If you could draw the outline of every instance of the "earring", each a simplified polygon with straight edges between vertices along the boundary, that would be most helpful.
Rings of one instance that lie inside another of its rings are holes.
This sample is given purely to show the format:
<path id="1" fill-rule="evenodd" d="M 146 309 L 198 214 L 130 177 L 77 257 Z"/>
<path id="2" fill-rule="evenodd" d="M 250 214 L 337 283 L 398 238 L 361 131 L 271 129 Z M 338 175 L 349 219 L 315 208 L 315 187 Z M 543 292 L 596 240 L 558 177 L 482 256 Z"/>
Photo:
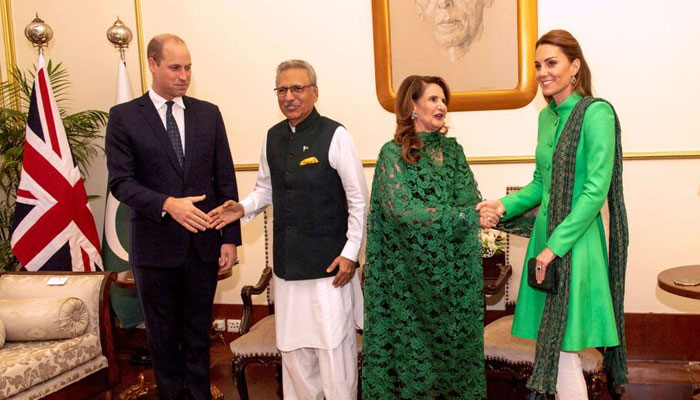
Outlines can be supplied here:
<path id="1" fill-rule="evenodd" d="M 571 78 L 571 82 L 573 85 L 577 85 L 576 84 L 578 80 L 576 76 L 572 76 Z"/>
<path id="2" fill-rule="evenodd" d="M 415 110 L 413 110 L 410 115 L 410 116 L 412 120 L 416 120 L 418 115 L 417 114 Z"/>

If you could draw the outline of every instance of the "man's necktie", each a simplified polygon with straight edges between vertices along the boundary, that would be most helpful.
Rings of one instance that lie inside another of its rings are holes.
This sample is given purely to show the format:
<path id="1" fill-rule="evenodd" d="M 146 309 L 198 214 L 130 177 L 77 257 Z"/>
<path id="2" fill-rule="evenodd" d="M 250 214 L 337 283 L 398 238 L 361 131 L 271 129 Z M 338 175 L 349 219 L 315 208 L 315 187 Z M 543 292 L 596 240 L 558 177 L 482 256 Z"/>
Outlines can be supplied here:
<path id="1" fill-rule="evenodd" d="M 180 135 L 178 127 L 173 115 L 172 109 L 174 102 L 172 101 L 166 101 L 167 108 L 166 115 L 166 130 L 176 155 L 179 163 L 182 168 L 184 164 L 184 154 Z"/>

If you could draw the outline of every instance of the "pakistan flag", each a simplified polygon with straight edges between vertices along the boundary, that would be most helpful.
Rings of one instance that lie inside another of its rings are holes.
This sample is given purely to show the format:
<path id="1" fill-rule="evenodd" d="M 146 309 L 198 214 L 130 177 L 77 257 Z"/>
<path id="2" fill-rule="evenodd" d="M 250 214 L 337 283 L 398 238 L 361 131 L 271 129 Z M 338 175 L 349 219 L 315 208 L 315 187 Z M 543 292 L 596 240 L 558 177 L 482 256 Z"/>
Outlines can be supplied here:
<path id="1" fill-rule="evenodd" d="M 129 245 L 129 207 L 119 201 L 108 191 L 105 211 L 104 232 L 102 245 L 103 253 L 103 263 L 105 271 L 113 271 L 120 272 L 131 269 L 128 253 Z M 135 290 L 120 288 L 113 285 L 110 292 L 111 305 L 120 322 L 122 327 L 127 328 L 135 327 L 143 322 L 143 318 L 140 305 Z M 118 71 L 116 105 L 132 99 L 131 88 L 125 63 L 120 59 Z"/>

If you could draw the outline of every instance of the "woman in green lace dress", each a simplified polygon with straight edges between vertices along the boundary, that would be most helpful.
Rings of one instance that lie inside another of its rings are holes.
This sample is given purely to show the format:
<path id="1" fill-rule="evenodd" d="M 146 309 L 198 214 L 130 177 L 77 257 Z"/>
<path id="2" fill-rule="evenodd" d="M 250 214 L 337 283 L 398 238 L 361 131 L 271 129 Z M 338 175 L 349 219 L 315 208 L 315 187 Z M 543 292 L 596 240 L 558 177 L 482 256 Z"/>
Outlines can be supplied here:
<path id="1" fill-rule="evenodd" d="M 481 248 L 478 238 L 479 216 L 475 208 L 481 197 L 461 146 L 452 138 L 446 137 L 447 129 L 444 124 L 450 92 L 444 81 L 437 77 L 410 76 L 401 84 L 397 96 L 396 111 L 397 127 L 394 139 L 383 146 L 378 157 L 372 188 L 366 254 L 363 392 L 364 399 L 485 399 L 485 380 L 483 368 L 483 316 Z"/>

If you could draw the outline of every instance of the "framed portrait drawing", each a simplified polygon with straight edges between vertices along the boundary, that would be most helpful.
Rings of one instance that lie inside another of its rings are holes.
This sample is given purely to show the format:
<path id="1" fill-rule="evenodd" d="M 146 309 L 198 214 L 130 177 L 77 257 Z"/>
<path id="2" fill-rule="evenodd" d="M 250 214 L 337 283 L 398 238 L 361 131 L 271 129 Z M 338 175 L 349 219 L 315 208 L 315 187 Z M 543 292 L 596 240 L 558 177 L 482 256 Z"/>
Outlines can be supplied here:
<path id="1" fill-rule="evenodd" d="M 443 77 L 451 88 L 450 111 L 509 109 L 521 107 L 529 103 L 538 91 L 534 75 L 534 48 L 537 38 L 537 0 L 372 0 L 376 89 L 380 104 L 388 111 L 393 112 L 396 93 L 401 82 L 409 75 L 435 75 Z"/>

